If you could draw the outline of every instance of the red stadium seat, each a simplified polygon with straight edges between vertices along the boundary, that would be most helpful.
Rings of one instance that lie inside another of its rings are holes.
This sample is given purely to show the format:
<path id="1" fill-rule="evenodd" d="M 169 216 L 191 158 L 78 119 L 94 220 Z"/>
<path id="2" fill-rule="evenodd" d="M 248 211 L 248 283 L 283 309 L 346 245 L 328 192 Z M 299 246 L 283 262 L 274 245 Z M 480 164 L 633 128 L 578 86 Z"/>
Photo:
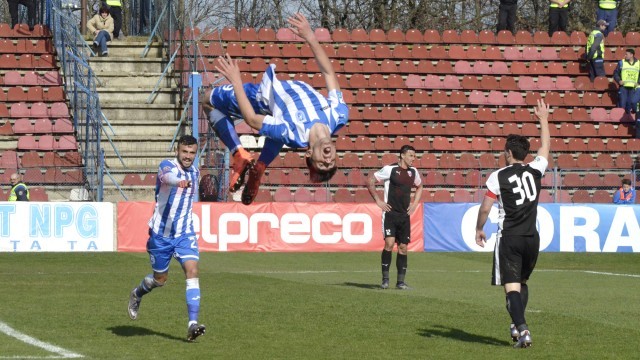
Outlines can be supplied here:
<path id="1" fill-rule="evenodd" d="M 293 201 L 296 202 L 310 202 L 314 201 L 313 194 L 306 188 L 297 188 L 293 196 Z"/>
<path id="2" fill-rule="evenodd" d="M 608 191 L 606 190 L 597 190 L 593 193 L 592 200 L 595 203 L 599 203 L 608 204 L 612 203 L 612 197 Z"/>
<path id="3" fill-rule="evenodd" d="M 289 188 L 284 187 L 281 187 L 277 188 L 274 194 L 274 201 L 277 202 L 292 202 L 294 201 L 293 197 Z"/>
<path id="4" fill-rule="evenodd" d="M 588 191 L 586 190 L 576 190 L 573 195 L 572 198 L 572 202 L 575 203 L 592 203 L 592 199 Z"/>

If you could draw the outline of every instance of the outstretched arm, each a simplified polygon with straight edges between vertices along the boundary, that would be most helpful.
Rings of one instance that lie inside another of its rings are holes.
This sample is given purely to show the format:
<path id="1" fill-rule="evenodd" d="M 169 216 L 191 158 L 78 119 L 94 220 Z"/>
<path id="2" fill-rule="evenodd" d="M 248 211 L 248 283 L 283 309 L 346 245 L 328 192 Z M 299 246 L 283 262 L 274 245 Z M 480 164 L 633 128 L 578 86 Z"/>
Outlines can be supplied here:
<path id="1" fill-rule="evenodd" d="M 215 68 L 230 82 L 233 87 L 239 108 L 246 123 L 252 128 L 257 130 L 261 129 L 263 120 L 265 116 L 263 115 L 256 114 L 244 90 L 240 71 L 236 60 L 232 60 L 230 56 L 226 53 L 226 57 L 218 57 L 218 64 Z"/>
<path id="2" fill-rule="evenodd" d="M 289 24 L 292 25 L 292 31 L 297 35 L 303 38 L 309 45 L 313 53 L 320 70 L 326 81 L 328 91 L 335 90 L 340 90 L 338 81 L 329 58 L 318 41 L 305 16 L 299 13 L 298 13 L 288 19 Z"/>
<path id="3" fill-rule="evenodd" d="M 543 100 L 539 99 L 537 105 L 534 109 L 534 112 L 539 121 L 540 125 L 540 133 L 541 145 L 536 155 L 543 157 L 548 160 L 549 159 L 550 143 L 550 135 L 548 123 L 549 109 L 549 105 L 545 104 Z"/>

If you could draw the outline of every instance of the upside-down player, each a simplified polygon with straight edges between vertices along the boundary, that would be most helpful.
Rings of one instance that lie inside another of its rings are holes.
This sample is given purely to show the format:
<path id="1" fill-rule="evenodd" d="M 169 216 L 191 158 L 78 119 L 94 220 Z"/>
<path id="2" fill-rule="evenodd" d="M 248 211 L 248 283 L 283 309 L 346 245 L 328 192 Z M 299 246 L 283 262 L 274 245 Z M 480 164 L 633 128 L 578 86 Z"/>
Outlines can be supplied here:
<path id="1" fill-rule="evenodd" d="M 328 97 L 324 96 L 304 82 L 287 80 L 281 81 L 277 79 L 274 65 L 270 65 L 266 70 L 260 84 L 242 83 L 241 74 L 237 62 L 228 56 L 219 58 L 217 69 L 232 84 L 214 88 L 205 92 L 205 97 L 201 101 L 202 106 L 209 115 L 209 120 L 221 140 L 233 154 L 233 172 L 230 182 L 230 191 L 235 192 L 242 186 L 247 170 L 250 174 L 242 194 L 242 202 L 248 205 L 254 200 L 258 192 L 261 179 L 267 167 L 278 155 L 283 145 L 293 148 L 308 148 L 305 157 L 312 182 L 328 181 L 336 172 L 336 149 L 331 136 L 348 122 L 348 108 L 342 97 L 337 79 L 328 57 L 319 43 L 306 18 L 299 13 L 288 19 L 293 32 L 308 43 L 327 85 Z M 250 154 L 242 147 L 232 121 L 231 117 L 243 118 L 248 125 L 259 132 L 266 140 L 258 161 L 254 164 Z"/>

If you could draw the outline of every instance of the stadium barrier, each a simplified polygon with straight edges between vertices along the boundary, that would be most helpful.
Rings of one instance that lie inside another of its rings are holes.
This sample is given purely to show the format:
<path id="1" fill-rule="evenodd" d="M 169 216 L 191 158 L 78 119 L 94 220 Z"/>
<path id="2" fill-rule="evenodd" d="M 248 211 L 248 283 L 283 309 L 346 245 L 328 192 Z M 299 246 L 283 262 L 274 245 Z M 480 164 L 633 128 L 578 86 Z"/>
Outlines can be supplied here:
<path id="1" fill-rule="evenodd" d="M 91 203 L 21 202 L 0 202 L 0 252 L 104 252 L 115 251 L 113 216 L 114 207 L 113 203 Z"/>
<path id="2" fill-rule="evenodd" d="M 640 252 L 640 205 L 588 204 L 542 204 L 538 206 L 537 226 L 540 234 L 540 251 L 551 252 Z M 446 204 L 424 203 L 424 217 L 425 251 L 459 251 L 468 252 L 493 251 L 496 239 L 498 212 L 497 205 L 492 209 L 484 229 L 487 236 L 487 243 L 483 249 L 475 244 L 475 228 L 477 216 L 480 205 L 476 203 L 458 203 Z"/>
<path id="3" fill-rule="evenodd" d="M 236 203 L 195 203 L 193 220 L 199 237 L 199 246 L 201 251 L 268 251 L 289 252 L 380 251 L 383 245 L 381 216 L 379 208 L 375 204 L 287 203 L 263 203 L 246 206 Z M 148 221 L 153 211 L 154 204 L 150 202 L 120 202 L 118 206 L 118 251 L 146 251 L 146 242 L 148 238 Z M 424 251 L 423 239 L 422 208 L 420 207 L 412 216 L 410 251 Z"/>

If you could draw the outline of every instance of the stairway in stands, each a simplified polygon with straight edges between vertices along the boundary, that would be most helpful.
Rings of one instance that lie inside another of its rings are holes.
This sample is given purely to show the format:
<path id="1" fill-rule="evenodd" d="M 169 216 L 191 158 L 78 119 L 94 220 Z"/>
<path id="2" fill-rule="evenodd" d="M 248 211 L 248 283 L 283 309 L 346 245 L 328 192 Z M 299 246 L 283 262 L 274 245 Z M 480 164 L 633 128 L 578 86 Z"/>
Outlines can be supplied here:
<path id="1" fill-rule="evenodd" d="M 103 145 L 109 170 L 123 190 L 129 200 L 153 200 L 153 189 L 158 166 L 162 159 L 173 157 L 175 152 L 168 150 L 179 119 L 178 95 L 170 74 L 159 83 L 157 93 L 150 98 L 152 91 L 158 82 L 166 63 L 162 56 L 161 43 L 153 42 L 146 57 L 140 58 L 148 39 L 140 37 L 128 37 L 124 40 L 111 42 L 108 57 L 93 57 L 89 62 L 99 80 L 98 89 L 102 110 L 115 131 L 115 135 L 110 135 L 118 152 L 124 161 L 124 167 L 103 135 Z M 124 200 L 110 180 L 105 178 L 105 201 L 120 201 Z"/>

